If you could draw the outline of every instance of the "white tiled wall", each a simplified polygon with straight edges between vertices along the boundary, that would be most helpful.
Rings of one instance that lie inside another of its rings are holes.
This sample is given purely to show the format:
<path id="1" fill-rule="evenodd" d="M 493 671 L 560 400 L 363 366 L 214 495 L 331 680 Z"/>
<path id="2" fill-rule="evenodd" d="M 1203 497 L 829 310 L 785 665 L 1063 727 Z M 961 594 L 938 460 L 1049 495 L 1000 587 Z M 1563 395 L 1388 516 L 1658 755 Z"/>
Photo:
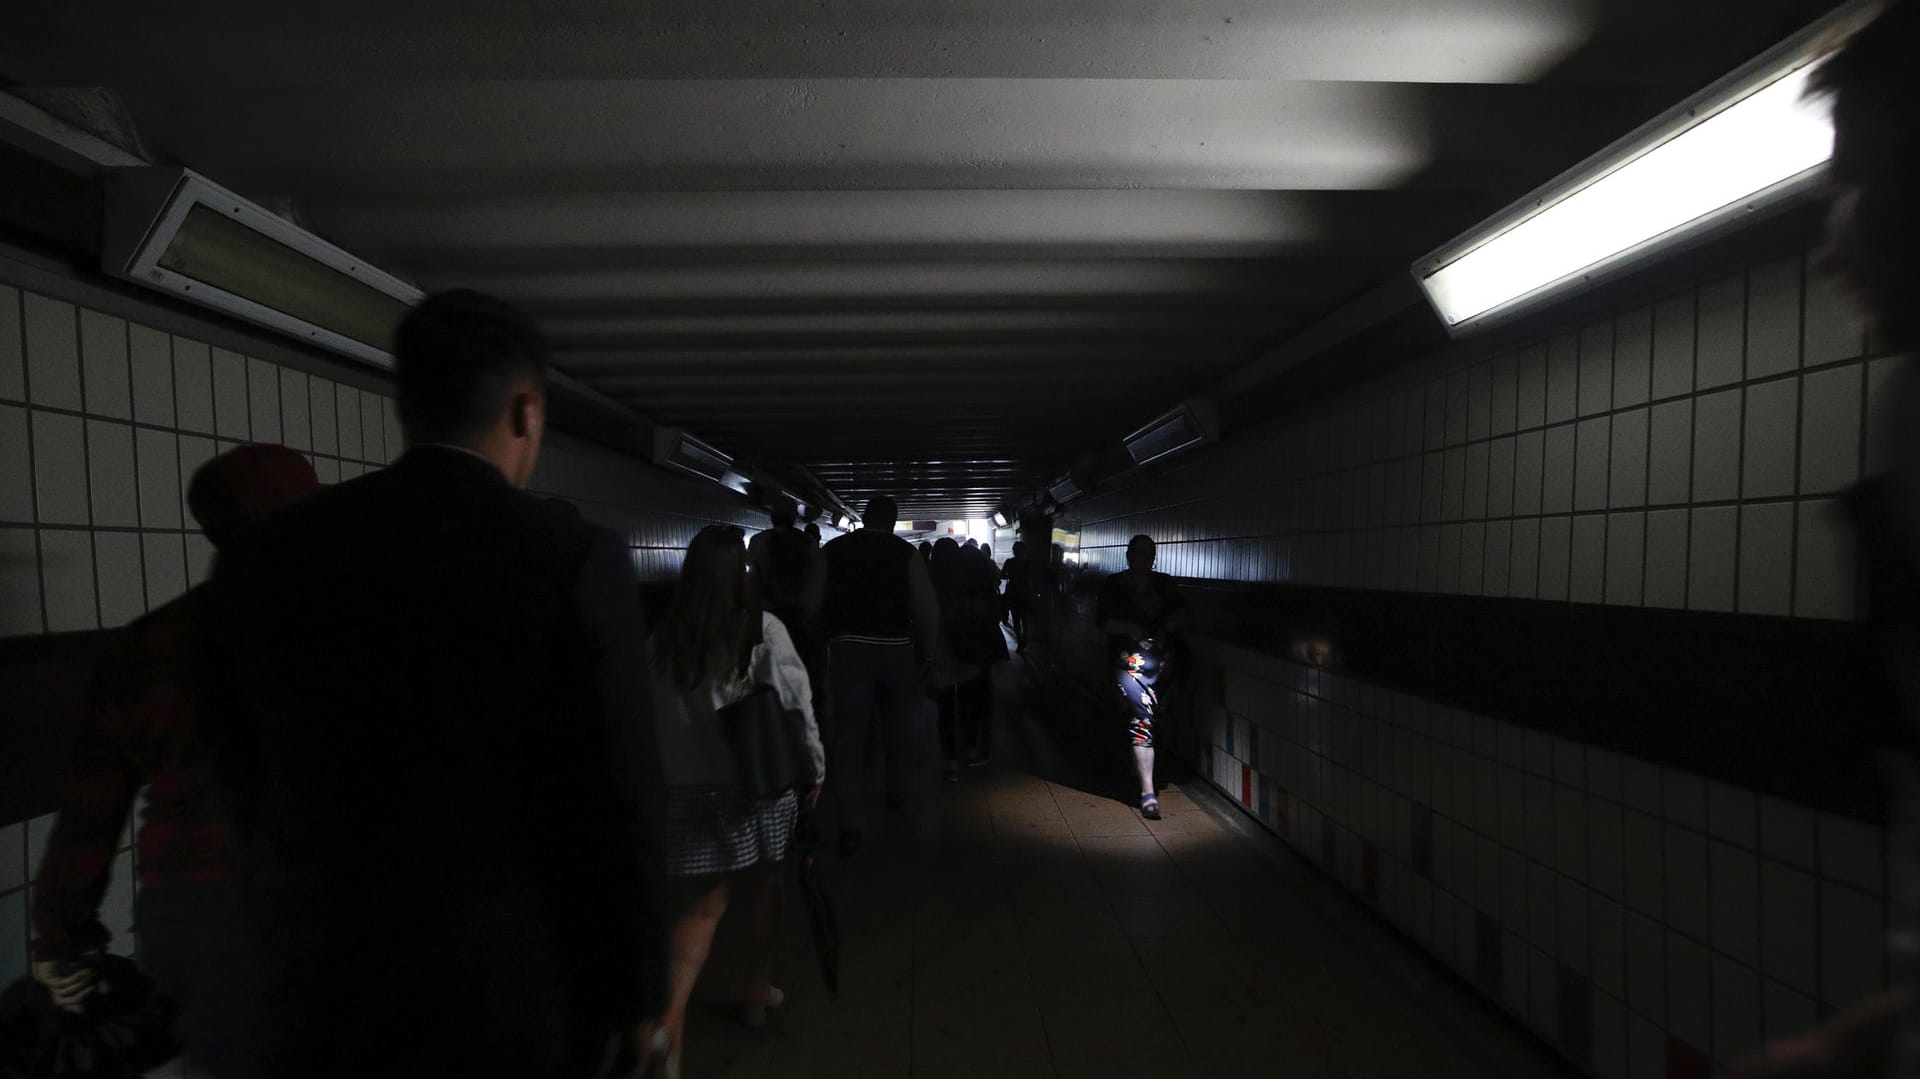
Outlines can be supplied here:
<path id="1" fill-rule="evenodd" d="M 1087 566 L 1119 569 L 1127 537 L 1144 531 L 1160 541 L 1160 569 L 1186 577 L 1846 620 L 1857 614 L 1853 544 L 1836 499 L 1866 469 L 1876 403 L 1898 359 L 1872 356 L 1842 296 L 1797 256 L 1766 262 L 1505 353 L 1420 362 L 1354 393 L 1242 433 L 1147 480 L 1075 506 Z M 1228 687 L 1201 769 L 1214 784 L 1581 1066 L 1607 1078 L 1691 1075 L 1755 1049 L 1763 1037 L 1790 1034 L 1883 982 L 1884 838 L 1876 827 L 1242 649 L 1212 645 Z"/>
<path id="2" fill-rule="evenodd" d="M 1516 349 L 1443 367 L 1422 364 L 1337 401 L 1255 428 L 1152 479 L 1075 507 L 1082 528 L 1082 557 L 1092 569 L 1118 569 L 1131 533 L 1156 535 L 1163 569 L 1181 576 L 1842 619 L 1856 614 L 1856 571 L 1836 497 L 1861 475 L 1876 397 L 1899 359 L 1867 356 L 1863 336 L 1840 294 L 1795 256 L 1758 265 L 1653 304 Z"/>
<path id="3" fill-rule="evenodd" d="M 279 442 L 308 453 L 323 484 L 350 479 L 396 460 L 404 446 L 390 395 L 234 352 L 35 292 L 0 283 L 0 636 L 117 627 L 178 596 L 207 573 L 213 551 L 185 507 L 185 486 L 198 466 L 217 453 L 249 441 Z M 764 517 L 716 486 L 694 482 L 589 443 L 553 434 L 530 489 L 573 500 L 586 518 L 624 535 L 643 579 L 661 579 L 677 572 L 681 549 L 701 525 L 717 521 L 764 528 Z M 25 970 L 27 889 L 51 815 L 27 822 L 0 822 L 0 986 Z M 131 946 L 131 852 L 123 852 L 103 913 L 120 946 Z"/>
<path id="4" fill-rule="evenodd" d="M 1225 671 L 1226 701 L 1214 714 L 1205 775 L 1246 809 L 1462 977 L 1476 984 L 1572 1059 L 1602 1076 L 1665 1077 L 1671 1062 L 1692 1059 L 1724 1064 L 1754 1050 L 1764 1038 L 1800 1033 L 1828 1011 L 1884 986 L 1885 840 L 1879 827 L 1530 729 L 1443 707 L 1360 680 L 1229 646 L 1216 646 L 1213 657 Z"/>

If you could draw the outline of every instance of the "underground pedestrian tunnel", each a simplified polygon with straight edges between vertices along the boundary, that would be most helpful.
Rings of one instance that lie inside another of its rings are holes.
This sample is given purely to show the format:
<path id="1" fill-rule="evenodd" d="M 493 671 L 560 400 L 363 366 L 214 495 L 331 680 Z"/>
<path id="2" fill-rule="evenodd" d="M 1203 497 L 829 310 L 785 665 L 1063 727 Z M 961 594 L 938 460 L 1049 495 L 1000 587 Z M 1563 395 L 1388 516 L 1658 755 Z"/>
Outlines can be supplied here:
<path id="1" fill-rule="evenodd" d="M 423 294 L 477 288 L 530 314 L 550 345 L 552 427 L 530 487 L 622 537 L 650 604 L 670 590 L 689 539 L 712 522 L 759 531 L 783 496 L 832 541 L 890 494 L 905 538 L 1023 542 L 1046 563 L 1027 648 L 994 671 L 996 758 L 944 783 L 927 709 L 911 716 L 913 789 L 857 856 L 826 867 L 844 933 L 840 998 L 821 987 L 797 905 L 777 965 L 791 1004 L 767 1030 L 746 1030 L 712 1007 L 692 1018 L 690 1076 L 1707 1076 L 1887 985 L 1886 791 L 1873 754 L 1892 739 L 1876 692 L 1846 491 L 1881 465 L 1886 403 L 1904 367 L 1821 264 L 1820 158 L 1786 160 L 1813 104 L 1775 92 L 1775 173 L 1640 234 L 1631 199 L 1581 211 L 1578 195 L 1803 74 L 1857 11 L 1812 0 L 1135 3 L 521 4 L 78 6 L 27 1 L 0 14 L 0 985 L 27 973 L 30 899 L 93 659 L 114 630 L 204 581 L 213 557 L 182 496 L 198 465 L 250 441 L 292 446 L 332 485 L 385 468 L 405 452 L 391 384 L 390 330 Z M 1189 658 L 1167 694 L 1161 821 L 1140 819 L 1094 595 L 1143 533 L 1190 603 Z M 130 832 L 101 908 L 115 951 L 138 957 Z M 1514 256 L 1496 249 L 1530 227 L 1566 229 Z"/>

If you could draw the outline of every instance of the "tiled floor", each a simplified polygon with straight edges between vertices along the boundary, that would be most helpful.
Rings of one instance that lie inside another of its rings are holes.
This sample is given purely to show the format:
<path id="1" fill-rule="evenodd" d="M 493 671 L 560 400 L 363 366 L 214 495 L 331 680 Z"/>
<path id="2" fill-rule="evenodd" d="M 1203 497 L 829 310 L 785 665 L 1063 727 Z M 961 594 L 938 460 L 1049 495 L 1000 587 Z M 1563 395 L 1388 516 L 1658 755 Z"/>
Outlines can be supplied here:
<path id="1" fill-rule="evenodd" d="M 777 973 L 790 1001 L 765 1031 L 748 1031 L 717 1004 L 695 1010 L 684 1061 L 687 1077 L 860 1077 L 866 1079 L 1097 1077 L 1466 1077 L 1478 1074 L 1406 983 L 1374 970 L 1273 858 L 1176 788 L 1162 794 L 1164 821 L 1144 822 L 1115 792 L 1071 773 L 1046 730 L 1024 717 L 1011 685 L 1003 687 L 997 760 L 947 784 L 923 744 L 915 798 L 849 862 L 832 866 L 844 940 L 840 999 L 826 999 L 799 913 L 791 908 Z M 725 954 L 717 958 L 709 997 L 724 996 Z"/>

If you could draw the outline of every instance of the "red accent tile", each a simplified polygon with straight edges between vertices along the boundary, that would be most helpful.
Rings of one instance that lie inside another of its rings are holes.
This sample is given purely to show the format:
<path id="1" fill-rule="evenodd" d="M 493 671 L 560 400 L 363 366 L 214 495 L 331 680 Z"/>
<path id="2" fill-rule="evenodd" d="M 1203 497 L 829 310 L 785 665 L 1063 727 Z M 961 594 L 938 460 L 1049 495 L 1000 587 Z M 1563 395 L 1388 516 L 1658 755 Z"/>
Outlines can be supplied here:
<path id="1" fill-rule="evenodd" d="M 1369 902 L 1379 902 L 1379 848 L 1370 842 L 1365 842 L 1363 846 L 1363 892 Z"/>
<path id="2" fill-rule="evenodd" d="M 1711 1072 L 1710 1060 L 1702 1053 L 1686 1043 L 1670 1036 L 1668 1044 L 1667 1065 L 1667 1079 L 1709 1079 Z"/>
<path id="3" fill-rule="evenodd" d="M 1253 800 L 1252 774 L 1249 766 L 1243 764 L 1241 770 L 1241 795 L 1243 806 L 1251 808 Z"/>

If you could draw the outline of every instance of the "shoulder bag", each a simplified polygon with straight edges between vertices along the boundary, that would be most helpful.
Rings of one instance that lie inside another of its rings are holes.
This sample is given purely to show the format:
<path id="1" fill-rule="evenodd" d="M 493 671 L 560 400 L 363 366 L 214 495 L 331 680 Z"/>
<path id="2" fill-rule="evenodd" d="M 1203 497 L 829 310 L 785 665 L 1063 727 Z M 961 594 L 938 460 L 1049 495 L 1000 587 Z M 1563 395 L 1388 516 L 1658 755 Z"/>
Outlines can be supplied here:
<path id="1" fill-rule="evenodd" d="M 757 800 L 777 795 L 798 786 L 802 772 L 797 754 L 803 720 L 796 710 L 785 707 L 774 685 L 752 682 L 752 654 L 762 641 L 760 615 L 755 611 L 741 663 L 741 680 L 748 684 L 744 696 L 716 711 L 722 737 L 731 751 L 737 773 L 749 796 Z"/>

